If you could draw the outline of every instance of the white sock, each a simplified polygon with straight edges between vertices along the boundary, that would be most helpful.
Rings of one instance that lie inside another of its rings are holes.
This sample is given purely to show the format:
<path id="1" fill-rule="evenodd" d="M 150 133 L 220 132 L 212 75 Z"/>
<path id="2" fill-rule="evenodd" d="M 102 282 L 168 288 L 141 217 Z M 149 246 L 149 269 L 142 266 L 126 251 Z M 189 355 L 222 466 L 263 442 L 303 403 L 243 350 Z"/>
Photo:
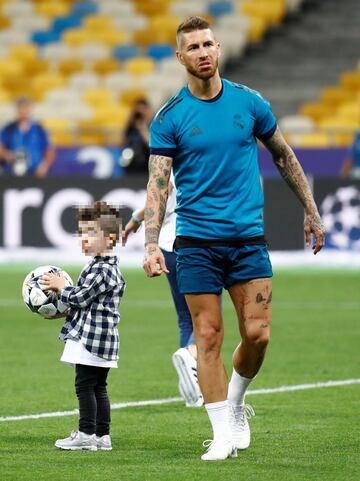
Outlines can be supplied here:
<path id="1" fill-rule="evenodd" d="M 229 421 L 228 406 L 228 400 L 217 402 L 204 404 L 206 409 L 212 426 L 213 432 L 213 440 L 224 439 L 231 439 L 231 430 Z"/>
<path id="2" fill-rule="evenodd" d="M 245 394 L 247 389 L 253 378 L 247 378 L 243 377 L 239 374 L 233 369 L 231 379 L 229 383 L 228 392 L 228 401 L 232 404 L 239 405 L 243 405 L 245 402 Z"/>

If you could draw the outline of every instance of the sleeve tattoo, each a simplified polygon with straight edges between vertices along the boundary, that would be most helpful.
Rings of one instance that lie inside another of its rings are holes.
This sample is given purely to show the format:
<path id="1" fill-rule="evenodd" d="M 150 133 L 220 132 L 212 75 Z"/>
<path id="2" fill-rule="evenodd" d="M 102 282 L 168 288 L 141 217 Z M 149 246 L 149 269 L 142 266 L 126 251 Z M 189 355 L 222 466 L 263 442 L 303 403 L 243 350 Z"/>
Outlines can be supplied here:
<path id="1" fill-rule="evenodd" d="M 279 128 L 277 128 L 273 136 L 265 141 L 264 144 L 271 154 L 272 154 L 273 160 L 281 175 L 299 199 L 307 213 L 312 213 L 317 212 L 317 210 L 309 184 L 302 168 L 291 147 L 288 145 L 283 137 Z"/>
<path id="2" fill-rule="evenodd" d="M 158 242 L 159 235 L 166 209 L 168 194 L 168 185 L 172 164 L 172 158 L 158 155 L 150 155 L 149 164 L 149 179 L 147 189 L 147 197 L 144 215 L 145 221 L 145 245 Z"/>

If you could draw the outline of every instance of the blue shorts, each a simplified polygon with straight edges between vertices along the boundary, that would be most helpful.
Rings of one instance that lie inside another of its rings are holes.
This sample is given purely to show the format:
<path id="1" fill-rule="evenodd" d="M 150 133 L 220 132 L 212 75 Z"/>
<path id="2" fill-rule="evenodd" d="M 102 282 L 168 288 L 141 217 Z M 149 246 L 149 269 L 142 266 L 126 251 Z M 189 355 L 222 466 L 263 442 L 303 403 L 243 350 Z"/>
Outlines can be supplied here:
<path id="1" fill-rule="evenodd" d="M 220 295 L 223 289 L 227 289 L 237 283 L 252 279 L 272 277 L 272 268 L 266 245 L 247 245 L 242 247 L 226 246 L 196 247 L 182 247 L 175 250 L 177 257 L 177 280 L 180 293 L 185 294 L 210 293 Z"/>

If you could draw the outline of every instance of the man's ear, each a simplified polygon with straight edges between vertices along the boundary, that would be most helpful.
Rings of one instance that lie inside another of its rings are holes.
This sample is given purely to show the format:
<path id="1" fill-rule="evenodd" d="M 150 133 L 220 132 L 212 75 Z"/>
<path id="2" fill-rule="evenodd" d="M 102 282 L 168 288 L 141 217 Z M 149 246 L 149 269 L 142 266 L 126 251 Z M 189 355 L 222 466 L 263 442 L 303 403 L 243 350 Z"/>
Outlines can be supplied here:
<path id="1" fill-rule="evenodd" d="M 182 56 L 181 51 L 176 50 L 178 51 L 176 51 L 176 56 L 180 64 L 184 65 L 183 57 Z"/>

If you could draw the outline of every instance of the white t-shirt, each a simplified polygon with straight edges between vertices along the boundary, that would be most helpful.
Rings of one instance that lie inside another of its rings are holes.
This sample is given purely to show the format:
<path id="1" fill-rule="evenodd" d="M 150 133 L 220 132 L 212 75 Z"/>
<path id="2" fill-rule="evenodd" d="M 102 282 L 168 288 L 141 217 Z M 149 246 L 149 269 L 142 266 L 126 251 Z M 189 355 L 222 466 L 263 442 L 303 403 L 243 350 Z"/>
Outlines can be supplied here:
<path id="1" fill-rule="evenodd" d="M 164 250 L 169 252 L 173 252 L 173 244 L 175 239 L 176 233 L 176 215 L 175 211 L 176 203 L 176 190 L 173 173 L 171 173 L 170 181 L 173 187 L 171 191 L 168 196 L 167 205 L 162 227 L 160 232 L 159 239 L 159 247 Z"/>
<path id="2" fill-rule="evenodd" d="M 77 364 L 107 368 L 117 368 L 118 366 L 117 361 L 110 361 L 106 360 L 94 355 L 88 351 L 86 349 L 80 340 L 79 341 L 75 341 L 71 339 L 67 339 L 65 345 L 63 353 L 60 360 L 63 362 L 73 366 Z"/>

